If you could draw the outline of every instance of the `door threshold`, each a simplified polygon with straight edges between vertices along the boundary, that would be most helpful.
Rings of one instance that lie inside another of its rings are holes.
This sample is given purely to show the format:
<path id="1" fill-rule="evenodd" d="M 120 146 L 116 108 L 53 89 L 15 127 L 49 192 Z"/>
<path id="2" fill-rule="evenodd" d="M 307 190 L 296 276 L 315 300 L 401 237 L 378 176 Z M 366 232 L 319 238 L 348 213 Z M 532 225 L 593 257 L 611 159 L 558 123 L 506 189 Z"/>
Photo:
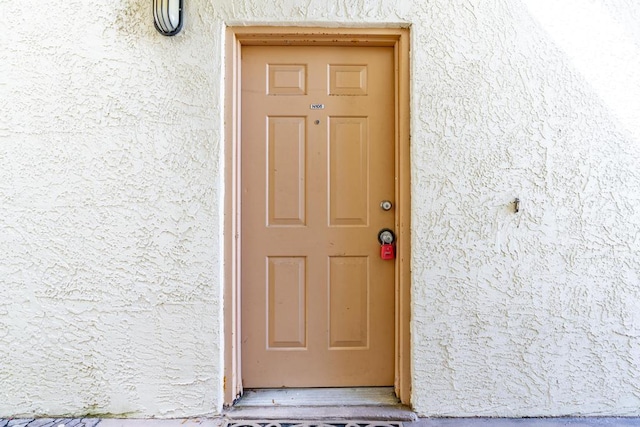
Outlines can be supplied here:
<path id="1" fill-rule="evenodd" d="M 227 409 L 225 416 L 230 419 L 240 419 L 253 420 L 262 419 L 271 420 L 286 419 L 309 420 L 330 419 L 341 420 L 346 419 L 412 421 L 417 419 L 416 414 L 409 408 L 401 404 L 395 394 L 393 387 L 359 387 L 355 388 L 292 388 L 270 389 L 247 389 L 234 406 Z"/>
<path id="2" fill-rule="evenodd" d="M 236 407 L 257 406 L 394 406 L 400 404 L 392 387 L 349 387 L 347 388 L 288 388 L 266 389 L 247 389 L 240 400 L 235 405 Z"/>

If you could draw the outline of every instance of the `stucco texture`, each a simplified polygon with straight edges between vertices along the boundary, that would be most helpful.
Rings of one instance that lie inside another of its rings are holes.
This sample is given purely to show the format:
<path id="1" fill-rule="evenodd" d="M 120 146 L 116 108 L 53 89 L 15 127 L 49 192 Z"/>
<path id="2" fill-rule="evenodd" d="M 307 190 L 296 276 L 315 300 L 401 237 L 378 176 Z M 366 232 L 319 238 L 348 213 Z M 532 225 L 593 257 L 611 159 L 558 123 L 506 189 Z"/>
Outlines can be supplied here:
<path id="1" fill-rule="evenodd" d="M 187 0 L 184 32 L 170 39 L 155 33 L 149 0 L 79 1 L 56 2 L 0 0 L 0 112 L 0 347 L 0 416 L 107 414 L 134 417 L 179 417 L 219 413 L 222 407 L 223 352 L 224 72 L 225 25 L 411 26 L 412 327 L 412 405 L 419 414 L 433 416 L 640 415 L 640 120 L 640 4 L 633 0 L 366 0 Z M 514 213 L 512 200 L 521 199 L 520 212 Z"/>
<path id="2" fill-rule="evenodd" d="M 150 1 L 85 2 L 33 2 L 1 2 L 4 29 L 2 71 L 10 76 L 0 101 L 4 121 L 0 135 L 0 255 L 0 344 L 4 350 L 0 363 L 0 412 L 1 416 L 85 414 L 174 417 L 217 412 L 221 404 L 221 264 L 220 252 L 221 164 L 220 73 L 212 56 L 220 55 L 220 37 L 206 28 L 171 39 L 160 36 L 153 27 Z"/>

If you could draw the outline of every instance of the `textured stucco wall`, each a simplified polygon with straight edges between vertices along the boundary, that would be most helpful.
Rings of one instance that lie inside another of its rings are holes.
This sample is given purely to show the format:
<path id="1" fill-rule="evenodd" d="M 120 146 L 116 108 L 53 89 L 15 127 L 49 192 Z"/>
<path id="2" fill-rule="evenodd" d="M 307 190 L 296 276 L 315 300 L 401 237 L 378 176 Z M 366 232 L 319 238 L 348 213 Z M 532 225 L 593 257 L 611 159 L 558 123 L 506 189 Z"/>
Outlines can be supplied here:
<path id="1" fill-rule="evenodd" d="M 5 30 L 0 41 L 0 207 L 0 347 L 0 415 L 109 413 L 132 416 L 175 417 L 219 412 L 222 402 L 222 306 L 223 94 L 224 24 L 342 25 L 412 25 L 413 406 L 422 415 L 466 416 L 473 415 L 516 416 L 579 414 L 640 415 L 640 120 L 640 5 L 633 0 L 472 0 L 186 0 L 186 25 L 179 37 L 163 38 L 152 27 L 149 0 L 42 2 L 0 2 L 0 22 Z M 514 215 L 510 203 L 516 196 L 522 200 L 522 212 Z"/>
<path id="2" fill-rule="evenodd" d="M 2 1 L 2 74 L 9 76 L 0 96 L 3 124 L 0 131 L 0 328 L 0 415 L 108 413 L 118 415 L 167 417 L 217 412 L 221 404 L 221 272 L 219 242 L 221 198 L 221 99 L 219 31 L 190 18 L 190 31 L 174 39 L 159 36 L 152 25 L 150 1 L 127 0 L 108 2 L 30 0 L 18 2 Z M 211 8 L 195 5 L 195 11 L 211 15 Z"/>
<path id="3" fill-rule="evenodd" d="M 521 416 L 577 414 L 640 414 L 640 131 L 638 127 L 640 84 L 640 41 L 637 30 L 640 9 L 637 2 L 501 1 L 453 2 L 427 1 L 413 11 L 420 23 L 414 26 L 413 136 L 414 220 L 413 262 L 414 404 L 423 414 Z M 620 31 L 630 40 L 625 49 L 619 50 L 611 31 Z M 522 200 L 522 212 L 514 215 L 510 203 L 516 196 Z M 588 7 L 598 6 L 598 15 L 586 15 Z M 590 43 L 595 40 L 611 42 L 603 47 Z M 603 58 L 591 54 L 597 49 L 608 54 Z M 604 68 L 606 86 L 598 84 Z M 613 21 L 611 28 L 599 25 L 607 20 Z"/>

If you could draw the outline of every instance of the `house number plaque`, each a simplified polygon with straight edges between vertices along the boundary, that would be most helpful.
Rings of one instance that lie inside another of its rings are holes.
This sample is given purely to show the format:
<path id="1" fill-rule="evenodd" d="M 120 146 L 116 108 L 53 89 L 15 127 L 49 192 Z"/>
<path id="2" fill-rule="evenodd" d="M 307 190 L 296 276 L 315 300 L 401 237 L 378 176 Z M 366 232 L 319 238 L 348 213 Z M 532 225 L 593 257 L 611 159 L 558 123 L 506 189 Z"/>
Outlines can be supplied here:
<path id="1" fill-rule="evenodd" d="M 323 104 L 311 104 L 310 107 L 311 110 L 321 110 L 325 108 L 325 105 Z"/>

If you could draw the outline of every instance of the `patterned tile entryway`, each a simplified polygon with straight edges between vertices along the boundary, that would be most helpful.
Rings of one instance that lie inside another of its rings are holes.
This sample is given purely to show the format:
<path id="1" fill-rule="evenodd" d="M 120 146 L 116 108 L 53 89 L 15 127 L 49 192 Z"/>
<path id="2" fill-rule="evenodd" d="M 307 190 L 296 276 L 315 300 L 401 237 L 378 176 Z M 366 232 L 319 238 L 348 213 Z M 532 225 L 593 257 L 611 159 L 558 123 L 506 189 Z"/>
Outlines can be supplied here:
<path id="1" fill-rule="evenodd" d="M 338 421 L 334 422 L 320 421 L 276 421 L 272 420 L 266 421 L 257 421 L 253 420 L 249 421 L 242 421 L 234 420 L 227 423 L 224 427 L 403 427 L 402 422 L 388 421 Z"/>

